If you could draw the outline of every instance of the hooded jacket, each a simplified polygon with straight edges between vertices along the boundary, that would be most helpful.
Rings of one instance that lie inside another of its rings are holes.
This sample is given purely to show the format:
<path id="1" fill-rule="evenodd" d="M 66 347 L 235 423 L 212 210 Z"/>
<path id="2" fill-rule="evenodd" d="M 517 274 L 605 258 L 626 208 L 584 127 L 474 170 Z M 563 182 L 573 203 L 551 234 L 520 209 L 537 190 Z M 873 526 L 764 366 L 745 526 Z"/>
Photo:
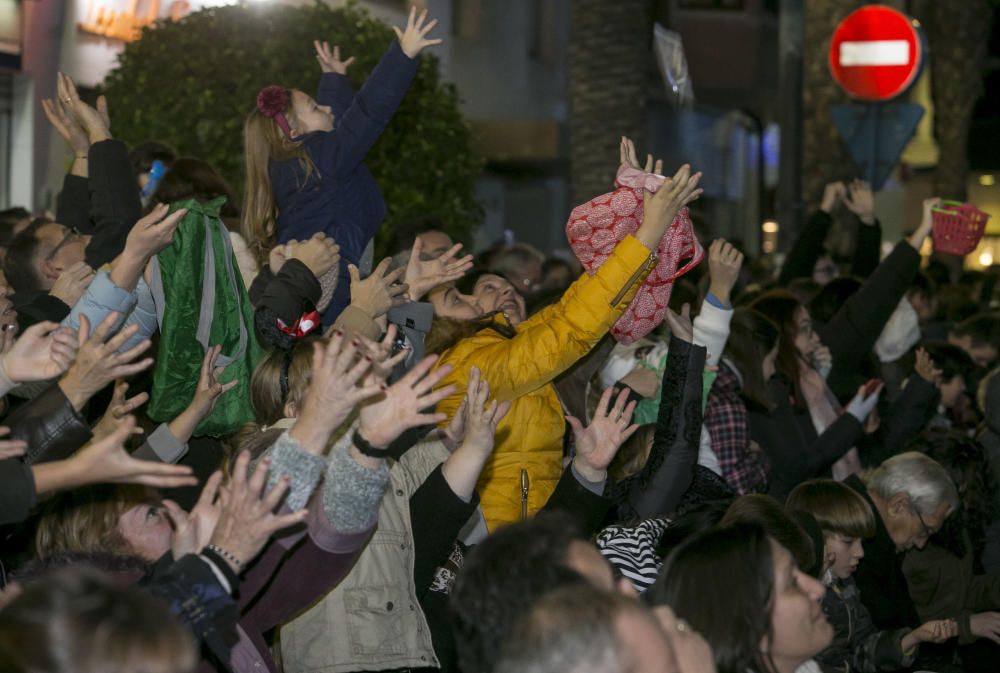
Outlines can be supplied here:
<path id="1" fill-rule="evenodd" d="M 456 392 L 438 404 L 438 411 L 453 417 L 465 395 L 470 367 L 477 366 L 498 400 L 513 400 L 512 408 L 498 426 L 496 446 L 481 475 L 478 486 L 482 510 L 489 530 L 518 520 L 523 512 L 532 516 L 547 502 L 561 475 L 565 425 L 562 406 L 551 381 L 589 352 L 621 316 L 658 258 L 631 234 L 619 243 L 610 257 L 592 276 L 583 275 L 567 291 L 557 304 L 550 306 L 513 328 L 504 316 L 495 316 L 493 325 L 515 331 L 512 338 L 489 326 L 442 353 L 438 366 L 449 363 L 454 369 L 439 385 L 455 384 Z"/>

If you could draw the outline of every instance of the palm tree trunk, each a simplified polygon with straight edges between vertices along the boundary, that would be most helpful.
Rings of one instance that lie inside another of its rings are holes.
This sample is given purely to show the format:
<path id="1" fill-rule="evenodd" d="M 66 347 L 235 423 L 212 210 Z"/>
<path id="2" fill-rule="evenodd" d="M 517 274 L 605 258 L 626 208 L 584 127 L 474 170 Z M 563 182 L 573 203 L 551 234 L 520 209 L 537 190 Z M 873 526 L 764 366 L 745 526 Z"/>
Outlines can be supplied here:
<path id="1" fill-rule="evenodd" d="M 917 3 L 916 10 L 927 36 L 929 45 L 932 98 L 935 112 L 934 132 L 940 151 L 939 159 L 934 176 L 934 193 L 948 199 L 964 200 L 966 196 L 969 133 L 973 108 L 983 89 L 983 74 L 988 52 L 988 44 L 993 8 L 991 0 L 925 0 Z"/>
<path id="2" fill-rule="evenodd" d="M 570 104 L 569 125 L 571 193 L 574 204 L 581 203 L 612 188 L 617 165 L 619 138 L 623 135 L 631 137 L 643 157 L 647 119 L 648 77 L 653 62 L 650 49 L 652 21 L 649 0 L 572 0 L 569 52 L 569 94 Z"/>

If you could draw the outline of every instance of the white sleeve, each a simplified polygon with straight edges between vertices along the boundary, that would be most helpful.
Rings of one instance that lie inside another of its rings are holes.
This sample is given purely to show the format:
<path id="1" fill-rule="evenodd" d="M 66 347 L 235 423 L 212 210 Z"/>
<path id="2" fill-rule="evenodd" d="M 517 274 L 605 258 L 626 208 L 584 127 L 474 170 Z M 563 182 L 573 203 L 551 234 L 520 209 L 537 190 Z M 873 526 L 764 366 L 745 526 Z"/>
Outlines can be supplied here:
<path id="1" fill-rule="evenodd" d="M 694 344 L 705 347 L 707 351 L 706 366 L 717 366 L 721 358 L 730 332 L 730 324 L 733 314 L 733 309 L 721 309 L 704 300 L 700 312 L 693 322 Z"/>

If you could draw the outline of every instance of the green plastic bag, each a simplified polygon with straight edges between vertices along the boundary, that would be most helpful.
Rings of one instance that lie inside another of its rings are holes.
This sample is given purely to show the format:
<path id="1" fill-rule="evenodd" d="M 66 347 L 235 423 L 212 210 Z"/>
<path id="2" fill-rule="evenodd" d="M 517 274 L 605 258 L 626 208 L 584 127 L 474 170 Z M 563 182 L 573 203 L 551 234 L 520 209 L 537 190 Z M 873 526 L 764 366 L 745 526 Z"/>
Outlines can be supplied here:
<path id="1" fill-rule="evenodd" d="M 252 306 L 235 261 L 229 234 L 218 215 L 225 196 L 209 202 L 185 201 L 171 204 L 170 212 L 187 207 L 188 212 L 178 225 L 173 242 L 152 260 L 150 288 L 156 305 L 160 332 L 159 349 L 156 358 L 148 416 L 156 422 L 169 422 L 182 412 L 192 400 L 198 384 L 202 359 L 208 347 L 221 344 L 222 350 L 216 366 L 226 366 L 220 382 L 239 380 L 239 384 L 219 398 L 213 411 L 197 427 L 195 435 L 223 436 L 233 433 L 243 424 L 254 419 L 249 393 L 251 376 L 263 353 L 254 335 Z"/>

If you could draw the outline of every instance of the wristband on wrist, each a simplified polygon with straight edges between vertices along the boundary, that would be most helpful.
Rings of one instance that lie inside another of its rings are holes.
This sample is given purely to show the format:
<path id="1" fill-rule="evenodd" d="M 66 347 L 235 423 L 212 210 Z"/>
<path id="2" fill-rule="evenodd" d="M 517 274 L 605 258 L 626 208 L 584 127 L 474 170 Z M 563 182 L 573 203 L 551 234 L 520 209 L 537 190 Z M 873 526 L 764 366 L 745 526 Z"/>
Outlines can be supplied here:
<path id="1" fill-rule="evenodd" d="M 389 447 L 379 448 L 375 447 L 361 435 L 360 430 L 355 430 L 352 436 L 352 444 L 364 455 L 374 458 L 385 458 L 389 456 Z"/>
<path id="2" fill-rule="evenodd" d="M 243 563 L 230 552 L 214 544 L 208 544 L 205 548 L 216 554 L 234 566 L 237 572 L 243 571 Z"/>

